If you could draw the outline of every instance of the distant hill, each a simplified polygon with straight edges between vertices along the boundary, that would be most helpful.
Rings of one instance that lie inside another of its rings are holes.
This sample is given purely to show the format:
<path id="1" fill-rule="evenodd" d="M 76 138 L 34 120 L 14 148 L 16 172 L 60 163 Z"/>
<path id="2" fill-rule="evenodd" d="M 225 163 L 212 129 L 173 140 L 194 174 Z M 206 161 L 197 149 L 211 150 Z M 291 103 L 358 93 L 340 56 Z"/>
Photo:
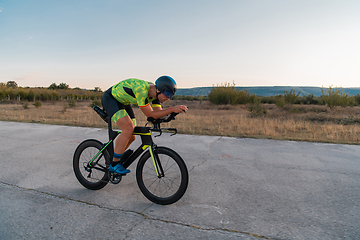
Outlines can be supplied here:
<path id="1" fill-rule="evenodd" d="M 259 96 L 274 96 L 280 94 L 284 94 L 284 91 L 290 92 L 290 90 L 294 89 L 296 94 L 301 91 L 300 96 L 305 96 L 310 94 L 314 94 L 314 96 L 321 96 L 322 94 L 321 89 L 324 89 L 320 87 L 302 87 L 296 86 L 298 87 L 292 86 L 274 86 L 272 87 L 235 87 L 236 89 L 241 90 L 245 90 L 251 93 L 251 94 L 255 94 Z M 176 93 L 178 95 L 202 96 L 207 96 L 211 91 L 213 87 L 198 87 L 194 88 L 179 88 Z M 340 88 L 344 93 L 348 93 L 350 96 L 360 94 L 360 88 Z"/>

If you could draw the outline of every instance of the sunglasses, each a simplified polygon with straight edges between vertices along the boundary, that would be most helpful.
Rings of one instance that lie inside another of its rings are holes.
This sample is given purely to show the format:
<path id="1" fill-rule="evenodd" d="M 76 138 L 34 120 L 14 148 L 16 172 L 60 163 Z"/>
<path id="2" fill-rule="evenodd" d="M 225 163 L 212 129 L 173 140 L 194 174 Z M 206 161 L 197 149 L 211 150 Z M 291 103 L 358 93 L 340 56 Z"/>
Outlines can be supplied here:
<path id="1" fill-rule="evenodd" d="M 172 98 L 174 95 L 172 92 L 165 88 L 162 93 L 168 98 Z"/>

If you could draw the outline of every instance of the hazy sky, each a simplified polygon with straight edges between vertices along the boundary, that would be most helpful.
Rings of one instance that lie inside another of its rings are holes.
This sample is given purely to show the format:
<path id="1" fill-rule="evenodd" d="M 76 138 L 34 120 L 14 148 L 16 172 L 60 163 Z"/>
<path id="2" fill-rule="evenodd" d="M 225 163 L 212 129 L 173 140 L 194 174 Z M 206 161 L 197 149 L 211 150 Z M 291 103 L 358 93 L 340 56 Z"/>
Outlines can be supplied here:
<path id="1" fill-rule="evenodd" d="M 221 0 L 92 0 L 0 0 L 0 82 L 15 81 L 21 86 L 42 86 L 47 87 L 52 83 L 66 82 L 71 88 L 76 87 L 92 89 L 97 86 L 105 90 L 115 83 L 127 78 L 137 78 L 153 81 L 161 75 L 170 75 L 176 80 L 180 88 L 214 85 L 232 81 L 238 86 L 325 86 L 360 87 L 360 0 Z"/>

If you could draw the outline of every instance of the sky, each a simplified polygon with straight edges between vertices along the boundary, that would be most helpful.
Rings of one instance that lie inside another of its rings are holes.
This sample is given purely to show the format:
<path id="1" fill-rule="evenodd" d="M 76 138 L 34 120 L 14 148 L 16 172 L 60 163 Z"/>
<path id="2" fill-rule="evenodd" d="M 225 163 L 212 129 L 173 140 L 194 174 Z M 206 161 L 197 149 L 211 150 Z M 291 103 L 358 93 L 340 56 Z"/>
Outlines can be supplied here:
<path id="1" fill-rule="evenodd" d="M 0 0 L 0 82 L 15 81 L 19 86 L 46 87 L 53 83 L 66 83 L 72 88 L 77 87 L 91 89 L 98 87 L 105 90 L 120 81 L 129 78 L 137 78 L 154 82 L 159 76 L 166 75 L 172 76 L 177 82 L 179 88 L 203 87 L 235 82 L 235 86 L 311 86 L 360 87 L 360 0 L 354 0 L 165 0 L 60 0 Z"/>

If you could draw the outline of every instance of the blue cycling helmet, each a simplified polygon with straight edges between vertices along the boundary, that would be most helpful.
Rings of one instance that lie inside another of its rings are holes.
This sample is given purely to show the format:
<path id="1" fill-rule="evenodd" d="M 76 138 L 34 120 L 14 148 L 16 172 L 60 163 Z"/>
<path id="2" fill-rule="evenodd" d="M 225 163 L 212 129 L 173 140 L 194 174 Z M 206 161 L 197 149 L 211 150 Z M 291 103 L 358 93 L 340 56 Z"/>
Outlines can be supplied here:
<path id="1" fill-rule="evenodd" d="M 156 88 L 168 98 L 170 98 L 174 96 L 176 92 L 177 88 L 177 85 L 175 81 L 172 77 L 168 76 L 160 76 L 155 82 L 155 84 Z"/>

